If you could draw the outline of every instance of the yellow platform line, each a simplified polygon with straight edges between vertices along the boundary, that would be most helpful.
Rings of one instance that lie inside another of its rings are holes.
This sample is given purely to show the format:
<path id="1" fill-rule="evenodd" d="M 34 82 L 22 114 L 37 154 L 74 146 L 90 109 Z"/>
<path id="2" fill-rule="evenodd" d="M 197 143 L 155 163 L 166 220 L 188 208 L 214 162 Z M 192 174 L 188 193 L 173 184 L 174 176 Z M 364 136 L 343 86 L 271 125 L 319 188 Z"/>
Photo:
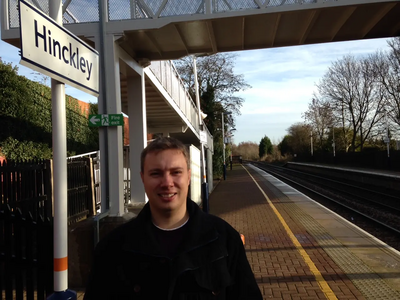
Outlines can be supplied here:
<path id="1" fill-rule="evenodd" d="M 303 258 L 303 259 L 308 266 L 315 277 L 318 284 L 321 290 L 329 300 L 333 300 L 337 298 L 334 293 L 329 286 L 309 256 L 291 230 L 287 224 L 282 216 L 271 201 L 247 169 L 242 165 L 242 166 L 250 176 L 253 180 L 265 198 L 280 221 L 291 240 Z"/>

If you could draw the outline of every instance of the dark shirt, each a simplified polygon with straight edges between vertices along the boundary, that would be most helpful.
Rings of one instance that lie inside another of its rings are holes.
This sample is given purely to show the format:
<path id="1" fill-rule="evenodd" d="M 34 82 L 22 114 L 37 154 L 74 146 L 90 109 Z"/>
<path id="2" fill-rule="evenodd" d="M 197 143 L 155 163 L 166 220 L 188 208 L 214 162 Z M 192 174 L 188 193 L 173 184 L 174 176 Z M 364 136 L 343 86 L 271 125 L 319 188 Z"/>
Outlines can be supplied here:
<path id="1" fill-rule="evenodd" d="M 162 252 L 164 252 L 167 257 L 171 259 L 175 257 L 178 251 L 179 247 L 184 239 L 187 232 L 188 224 L 186 223 L 185 225 L 177 229 L 173 230 L 163 230 L 157 227 L 153 224 L 152 229 L 157 240 L 160 246 Z"/>

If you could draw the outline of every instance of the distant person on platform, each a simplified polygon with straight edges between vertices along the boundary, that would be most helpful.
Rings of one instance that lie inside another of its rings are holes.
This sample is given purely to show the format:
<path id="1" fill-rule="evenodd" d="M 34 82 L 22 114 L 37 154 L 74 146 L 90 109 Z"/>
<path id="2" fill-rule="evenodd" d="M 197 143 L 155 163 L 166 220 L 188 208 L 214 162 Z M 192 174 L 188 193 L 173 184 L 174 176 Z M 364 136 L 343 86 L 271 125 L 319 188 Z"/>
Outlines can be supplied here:
<path id="1" fill-rule="evenodd" d="M 84 300 L 99 299 L 138 299 L 157 300 L 210 299 L 247 300 L 254 299 L 261 300 L 262 296 L 247 259 L 239 233 L 225 221 L 215 216 L 205 213 L 191 200 L 187 197 L 191 174 L 188 151 L 185 145 L 173 138 L 159 138 L 150 143 L 141 153 L 141 178 L 149 200 L 137 217 L 116 229 L 110 234 L 99 242 L 95 250 L 94 262 L 86 290 Z"/>

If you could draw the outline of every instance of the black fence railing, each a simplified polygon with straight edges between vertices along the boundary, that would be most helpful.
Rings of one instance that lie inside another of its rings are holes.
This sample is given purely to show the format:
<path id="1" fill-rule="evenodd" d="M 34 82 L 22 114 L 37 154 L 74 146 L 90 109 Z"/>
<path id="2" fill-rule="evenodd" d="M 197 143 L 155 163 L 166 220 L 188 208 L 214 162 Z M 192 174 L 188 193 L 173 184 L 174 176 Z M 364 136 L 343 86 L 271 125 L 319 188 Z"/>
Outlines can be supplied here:
<path id="1" fill-rule="evenodd" d="M 19 208 L 22 213 L 29 212 L 35 220 L 40 216 L 47 218 L 52 218 L 52 195 L 51 172 L 51 160 L 31 161 L 21 163 L 12 161 L 0 163 L 0 187 L 1 209 L 8 205 L 12 211 Z"/>
<path id="2" fill-rule="evenodd" d="M 388 170 L 395 171 L 400 171 L 400 150 L 391 150 L 389 157 L 386 151 L 374 151 L 352 152 L 337 152 L 334 157 L 332 153 L 315 151 L 312 156 L 309 154 L 302 154 L 297 156 L 293 161 L 300 162 L 309 162 L 326 164 L 335 165 L 344 165 L 348 166 L 357 167 Z"/>
<path id="3" fill-rule="evenodd" d="M 8 300 L 15 299 L 32 299 L 45 300 L 53 291 L 53 227 L 49 219 L 44 219 L 40 217 L 35 221 L 29 212 L 25 218 L 18 207 L 14 212 L 7 204 L 4 210 L 0 211 L 0 284 L 2 291 L 0 295 L 0 299 L 4 299 Z"/>
<path id="4" fill-rule="evenodd" d="M 94 187 L 92 158 L 80 158 L 78 159 L 68 160 L 68 220 L 70 224 L 94 215 L 96 210 Z"/>
<path id="5" fill-rule="evenodd" d="M 0 283 L 1 290 L 0 300 L 23 299 L 46 299 L 53 291 L 53 228 L 52 165 L 51 161 L 40 161 L 36 162 L 0 162 Z M 67 161 L 68 183 L 68 220 L 69 224 L 77 222 L 93 215 L 95 211 L 95 206 L 92 162 L 91 158 L 80 158 Z"/>
<path id="6" fill-rule="evenodd" d="M 53 215 L 52 182 L 52 160 L 45 160 L 43 161 L 15 162 L 12 161 L 0 163 L 0 209 L 4 209 L 7 204 L 10 207 L 11 211 L 20 210 L 24 216 L 29 212 L 36 221 L 40 216 L 47 218 L 52 219 Z M 70 224 L 94 215 L 95 213 L 95 204 L 94 181 L 92 159 L 83 157 L 67 161 L 68 183 L 68 220 Z"/>

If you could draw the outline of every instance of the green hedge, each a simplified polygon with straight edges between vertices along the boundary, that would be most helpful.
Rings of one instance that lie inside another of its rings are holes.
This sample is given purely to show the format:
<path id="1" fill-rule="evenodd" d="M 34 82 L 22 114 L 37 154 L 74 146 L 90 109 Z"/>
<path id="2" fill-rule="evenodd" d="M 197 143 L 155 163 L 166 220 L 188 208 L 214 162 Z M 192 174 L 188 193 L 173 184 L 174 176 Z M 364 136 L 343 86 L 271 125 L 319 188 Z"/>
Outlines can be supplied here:
<path id="1" fill-rule="evenodd" d="M 0 59 L 0 146 L 2 154 L 8 159 L 16 160 L 47 159 L 51 158 L 52 154 L 52 136 L 51 89 L 43 84 L 31 81 L 24 77 L 17 74 L 18 68 L 8 63 L 5 63 Z M 67 149 L 68 155 L 73 155 L 98 150 L 98 128 L 88 127 L 88 119 L 81 111 L 78 100 L 66 95 L 67 143 Z M 90 113 L 97 114 L 97 104 L 90 104 Z"/>

